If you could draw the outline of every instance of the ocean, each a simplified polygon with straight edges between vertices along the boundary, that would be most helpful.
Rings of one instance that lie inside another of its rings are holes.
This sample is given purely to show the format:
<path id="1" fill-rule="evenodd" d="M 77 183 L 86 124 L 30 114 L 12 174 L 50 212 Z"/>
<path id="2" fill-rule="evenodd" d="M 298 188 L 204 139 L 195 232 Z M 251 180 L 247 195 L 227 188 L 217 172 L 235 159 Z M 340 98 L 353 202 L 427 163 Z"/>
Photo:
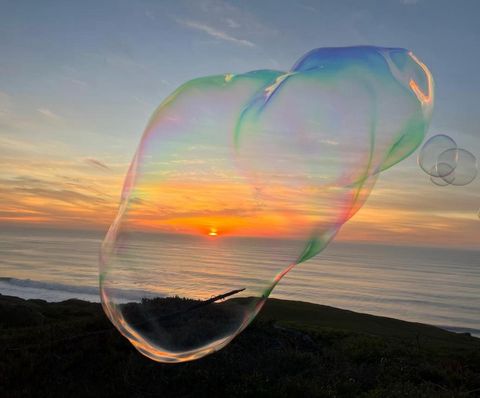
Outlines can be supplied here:
<path id="1" fill-rule="evenodd" d="M 283 278 L 270 297 L 311 302 L 366 313 L 435 325 L 450 330 L 480 336 L 480 280 L 479 251 L 462 249 L 392 246 L 376 244 L 333 242 L 326 250 L 308 262 L 298 265 Z M 25 298 L 38 298 L 50 301 L 60 301 L 72 298 L 98 302 L 98 256 L 103 234 L 98 232 L 54 230 L 17 230 L 0 230 L 0 293 Z M 229 243 L 231 265 L 228 272 L 214 275 L 198 266 L 200 260 L 195 260 L 195 269 L 186 262 L 182 270 L 193 279 L 207 283 L 209 278 L 215 278 L 215 284 L 228 286 L 232 279 L 241 284 L 255 283 L 255 276 L 234 263 L 242 264 L 242 259 L 234 257 L 236 252 L 245 256 L 246 250 L 252 250 L 252 257 L 258 258 L 261 277 L 274 269 L 272 251 L 282 252 L 288 245 L 281 241 L 245 248 L 245 241 L 232 239 Z M 138 291 L 156 293 L 154 279 L 149 278 L 149 284 L 125 286 L 132 291 L 132 297 L 138 296 Z M 150 258 L 157 258 L 159 247 L 146 240 L 142 249 Z M 173 256 L 173 249 L 162 247 L 162 256 Z M 237 246 L 243 249 L 236 251 Z"/>

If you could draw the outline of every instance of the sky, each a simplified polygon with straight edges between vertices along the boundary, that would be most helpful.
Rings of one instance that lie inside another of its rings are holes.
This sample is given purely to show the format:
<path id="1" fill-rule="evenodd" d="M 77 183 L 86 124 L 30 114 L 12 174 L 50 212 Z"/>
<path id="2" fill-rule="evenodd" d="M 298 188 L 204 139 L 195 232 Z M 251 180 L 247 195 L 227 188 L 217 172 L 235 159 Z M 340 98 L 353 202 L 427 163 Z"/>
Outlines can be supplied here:
<path id="1" fill-rule="evenodd" d="M 430 68 L 436 82 L 436 104 L 428 136 L 440 133 L 449 134 L 462 146 L 480 158 L 480 114 L 478 107 L 480 51 L 479 1 L 407 0 L 365 1 L 231 1 L 210 0 L 188 1 L 0 1 L 0 203 L 0 227 L 46 227 L 106 230 L 116 214 L 123 180 L 148 119 L 160 102 L 181 84 L 193 78 L 216 74 L 245 72 L 256 69 L 288 70 L 301 55 L 314 48 L 328 46 L 374 45 L 409 48 Z M 478 247 L 480 195 L 480 177 L 467 187 L 436 187 L 416 164 L 415 154 L 400 164 L 382 174 L 367 204 L 341 231 L 338 239 L 403 244 L 444 245 Z"/>

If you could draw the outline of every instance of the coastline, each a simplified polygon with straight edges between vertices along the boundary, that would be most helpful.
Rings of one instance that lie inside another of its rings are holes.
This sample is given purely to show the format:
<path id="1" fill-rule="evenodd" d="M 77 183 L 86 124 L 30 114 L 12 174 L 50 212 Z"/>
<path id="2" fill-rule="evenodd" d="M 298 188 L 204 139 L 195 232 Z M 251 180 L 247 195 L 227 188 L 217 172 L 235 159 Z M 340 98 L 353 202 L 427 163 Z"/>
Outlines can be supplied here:
<path id="1" fill-rule="evenodd" d="M 476 264 L 479 252 L 460 251 L 447 248 L 435 249 L 391 246 L 335 241 L 319 256 L 289 272 L 288 277 L 277 285 L 270 297 L 316 303 L 381 316 L 385 316 L 415 322 L 421 322 L 460 332 L 469 332 L 480 338 L 480 321 L 478 317 L 480 272 Z M 99 235 L 87 232 L 63 234 L 58 231 L 13 233 L 2 232 L 0 294 L 25 298 L 40 298 L 54 302 L 75 298 L 98 302 L 98 259 Z M 136 283 L 134 278 L 118 286 L 125 301 L 137 301 L 139 297 L 189 295 L 192 288 L 182 289 L 203 279 L 208 284 L 209 296 L 219 294 L 224 291 L 248 286 L 257 290 L 279 271 L 276 264 L 286 261 L 271 255 L 272 247 L 251 247 L 252 251 L 243 256 L 236 255 L 234 251 L 227 263 L 228 272 L 214 271 L 186 264 L 183 272 L 191 278 L 172 289 L 162 281 L 161 274 L 169 271 L 162 266 L 163 261 L 158 255 L 174 256 L 166 242 L 164 250 L 147 239 L 144 254 L 150 261 L 136 263 L 134 267 L 140 275 L 148 274 L 152 264 L 159 267 L 148 283 Z M 247 257 L 262 265 L 238 267 Z M 216 263 L 218 255 L 213 251 L 206 254 L 205 261 Z M 278 241 L 280 247 L 287 242 Z"/>
<path id="2" fill-rule="evenodd" d="M 454 333 L 432 326 L 365 314 L 304 302 L 269 299 L 255 321 L 229 345 L 219 352 L 194 362 L 176 365 L 159 364 L 141 356 L 113 327 L 106 318 L 99 304 L 74 299 L 56 303 L 0 295 L 0 395 L 13 397 L 42 396 L 147 396 L 159 394 L 163 396 L 294 396 L 309 391 L 311 396 L 364 397 L 413 396 L 457 396 L 480 388 L 480 339 L 461 333 Z"/>

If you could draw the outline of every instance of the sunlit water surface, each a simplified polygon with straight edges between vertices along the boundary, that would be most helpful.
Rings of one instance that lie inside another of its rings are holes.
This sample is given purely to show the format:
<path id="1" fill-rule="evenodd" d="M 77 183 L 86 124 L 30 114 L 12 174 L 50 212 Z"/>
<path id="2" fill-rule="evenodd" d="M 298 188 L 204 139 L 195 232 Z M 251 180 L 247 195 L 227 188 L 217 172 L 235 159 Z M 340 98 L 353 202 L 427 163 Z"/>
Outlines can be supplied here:
<path id="1" fill-rule="evenodd" d="M 469 332 L 480 337 L 480 268 L 478 264 L 479 251 L 436 248 L 404 247 L 367 244 L 334 243 L 318 256 L 298 266 L 285 277 L 275 289 L 271 297 L 312 302 L 367 313 L 432 324 L 456 331 Z M 27 298 L 41 298 L 51 302 L 71 298 L 98 301 L 98 256 L 102 235 L 97 232 L 80 232 L 44 230 L 12 230 L 0 232 L 0 293 Z M 185 286 L 186 292 L 201 289 L 202 283 L 212 284 L 210 270 L 201 267 L 202 256 L 215 256 L 225 262 L 225 273 L 215 276 L 215 283 L 220 294 L 230 287 L 233 280 L 236 285 L 261 283 L 267 277 L 273 277 L 278 267 L 270 260 L 279 256 L 269 256 L 273 241 L 252 243 L 244 239 L 214 237 L 219 240 L 211 252 L 197 252 L 194 247 L 185 248 L 191 255 L 198 258 L 198 262 L 187 261 L 181 269 L 188 272 L 191 284 Z M 174 237 L 168 237 L 161 247 L 146 236 L 142 243 L 142 252 L 152 261 L 135 267 L 145 267 L 145 273 L 152 276 L 151 267 L 160 258 L 164 259 L 168 250 L 178 250 L 179 246 Z M 156 289 L 155 278 L 150 277 L 140 286 L 138 282 L 123 287 L 130 290 L 132 297 L 138 297 L 139 291 L 152 296 L 169 294 Z M 245 253 L 245 245 L 251 245 L 252 257 L 259 261 L 255 272 L 242 266 L 244 258 L 237 257 L 235 253 Z M 279 253 L 283 253 L 288 242 L 278 241 Z M 185 270 L 185 264 L 195 264 L 194 269 Z M 158 278 L 166 277 L 165 272 L 157 272 Z"/>

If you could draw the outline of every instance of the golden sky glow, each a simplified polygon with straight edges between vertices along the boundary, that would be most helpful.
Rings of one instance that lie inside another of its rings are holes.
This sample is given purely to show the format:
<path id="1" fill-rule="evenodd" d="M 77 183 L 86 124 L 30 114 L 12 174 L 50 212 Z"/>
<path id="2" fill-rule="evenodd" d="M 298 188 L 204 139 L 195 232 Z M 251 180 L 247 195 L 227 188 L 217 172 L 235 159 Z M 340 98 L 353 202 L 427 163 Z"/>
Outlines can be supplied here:
<path id="1" fill-rule="evenodd" d="M 116 214 L 123 177 L 129 163 L 108 162 L 108 169 L 97 167 L 84 159 L 67 156 L 45 156 L 31 148 L 2 140 L 1 147 L 5 152 L 9 145 L 14 145 L 15 155 L 0 160 L 3 171 L 8 167 L 9 175 L 2 177 L 0 224 L 4 226 L 27 226 L 106 230 Z M 440 188 L 433 186 L 416 167 L 413 159 L 408 159 L 405 166 L 390 170 L 382 174 L 367 204 L 344 226 L 338 238 L 355 241 L 374 241 L 403 244 L 460 245 L 477 246 L 480 223 L 477 217 L 478 198 L 475 192 L 476 186 L 457 190 L 452 187 Z M 194 201 L 200 208 L 188 207 L 188 195 L 179 203 L 179 196 L 175 196 L 175 190 L 183 184 L 177 184 L 158 193 L 167 198 L 169 193 L 178 205 L 153 215 L 151 211 L 132 213 L 139 225 L 148 230 L 155 229 L 163 230 L 185 225 L 185 232 L 221 238 L 243 228 L 244 234 L 253 233 L 249 228 L 248 206 L 252 203 L 242 204 L 241 185 L 235 189 L 229 186 L 205 189 L 204 201 Z M 265 214 L 261 215 L 254 226 L 266 225 L 279 231 L 288 232 L 305 222 L 308 216 L 292 219 L 289 214 Z M 214 199 L 217 206 L 209 213 L 201 214 Z M 185 194 L 189 191 L 183 186 L 181 193 Z M 218 196 L 223 196 L 224 200 L 218 204 Z"/>
<path id="2" fill-rule="evenodd" d="M 201 0 L 185 8 L 180 1 L 166 5 L 132 4 L 127 7 L 112 6 L 115 11 L 105 16 L 101 4 L 95 4 L 92 16 L 84 17 L 81 1 L 62 9 L 53 4 L 27 8 L 21 13 L 13 5 L 0 12 L 5 39 L 1 42 L 0 127 L 0 229 L 9 226 L 107 229 L 117 211 L 122 182 L 146 122 L 157 105 L 182 83 L 195 76 L 225 72 L 226 83 L 236 74 L 259 68 L 288 70 L 292 61 L 308 49 L 326 45 L 341 46 L 358 43 L 372 43 L 411 48 L 431 69 L 438 86 L 438 93 L 429 136 L 445 132 L 480 159 L 478 96 L 478 51 L 469 51 L 465 59 L 463 49 L 478 48 L 478 19 L 474 3 L 459 8 L 453 1 L 431 7 L 425 2 L 406 1 L 366 10 L 362 2 L 353 2 L 348 10 L 335 2 L 325 9 L 300 7 L 290 1 L 283 14 L 275 11 L 276 4 L 261 1 L 254 7 L 239 3 L 206 7 Z M 421 171 L 411 157 L 382 175 L 368 202 L 341 231 L 340 239 L 447 245 L 478 245 L 480 222 L 477 215 L 480 207 L 480 177 L 467 187 L 435 187 Z M 242 216 L 231 213 L 232 206 L 227 203 L 216 208 L 224 210 L 222 216 L 202 218 L 200 233 L 207 236 L 212 228 L 218 228 L 218 239 L 229 233 L 229 225 L 240 225 Z M 140 222 L 155 224 L 163 222 L 158 216 L 146 212 L 138 215 Z M 429 94 L 412 82 L 411 87 L 422 101 L 430 101 Z M 50 15 L 60 13 L 53 26 L 50 20 L 38 17 L 40 10 Z M 427 11 L 436 24 L 423 23 Z M 113 30 L 124 19 L 130 23 Z M 326 15 L 322 23 L 318 23 L 318 15 Z M 294 19 L 303 21 L 300 25 L 290 23 Z M 139 7 L 145 7 L 145 12 L 136 13 Z M 144 40 L 156 37 L 170 40 Z M 340 19 L 327 16 L 342 15 Z"/>
<path id="3" fill-rule="evenodd" d="M 386 43 L 411 47 L 431 68 L 439 88 L 432 125 L 427 135 L 447 133 L 480 159 L 478 96 L 477 62 L 459 62 L 459 41 L 467 48 L 475 48 L 475 35 L 465 35 L 467 27 L 471 32 L 479 26 L 474 13 L 463 10 L 465 18 L 452 29 L 437 29 L 433 34 L 431 25 L 421 23 L 421 13 L 417 13 L 416 36 L 430 39 L 421 41 L 415 40 L 398 13 L 385 13 L 380 8 L 374 9 L 362 29 L 365 36 L 359 37 L 351 27 L 356 26 L 359 9 L 353 9 L 340 23 L 333 18 L 320 25 L 314 14 L 301 15 L 305 25 L 292 27 L 290 15 L 283 25 L 279 14 L 267 21 L 262 18 L 271 12 L 235 15 L 245 27 L 255 21 L 257 29 L 244 32 L 255 47 L 229 40 L 223 43 L 218 37 L 207 40 L 195 31 L 175 23 L 169 25 L 171 15 L 188 12 L 172 4 L 172 13 L 158 13 L 155 34 L 162 38 L 167 28 L 176 39 L 167 52 L 153 51 L 146 37 L 147 16 L 112 38 L 108 25 L 96 24 L 89 17 L 79 22 L 83 28 L 63 35 L 52 29 L 30 9 L 31 15 L 2 14 L 9 41 L 2 42 L 0 108 L 0 227 L 44 227 L 107 230 L 117 212 L 123 180 L 145 124 L 160 101 L 186 80 L 197 76 L 229 71 L 235 74 L 258 68 L 288 69 L 291 62 L 306 49 L 322 45 L 317 38 L 325 37 L 331 46 L 370 41 L 382 36 Z M 480 177 L 466 187 L 435 187 L 416 164 L 414 155 L 382 174 L 367 203 L 343 228 L 338 238 L 356 241 L 376 241 L 390 243 L 479 246 Z M 152 195 L 166 198 L 177 204 L 154 211 L 152 207 L 132 213 L 138 225 L 148 230 L 166 230 L 183 225 L 185 232 L 209 236 L 215 228 L 218 240 L 242 230 L 244 234 L 260 232 L 248 229 L 249 206 L 241 203 L 241 188 L 217 187 L 214 195 L 205 190 L 202 202 L 197 198 L 195 207 L 173 193 L 182 185 L 179 183 Z M 261 224 L 282 233 L 294 233 L 298 227 L 308 222 L 310 208 L 296 218 L 286 212 L 258 216 L 255 227 Z M 214 26 L 224 20 L 197 7 L 185 20 L 201 17 Z M 441 8 L 428 10 L 436 14 L 438 19 L 452 24 L 451 12 Z M 411 87 L 422 101 L 430 102 L 430 94 L 412 82 Z M 381 25 L 369 23 L 372 19 L 388 21 L 391 34 L 386 36 Z M 42 35 L 33 40 L 29 29 L 19 31 L 18 26 L 34 26 Z M 196 60 L 195 66 L 185 60 L 185 48 L 190 48 Z M 91 41 L 85 41 L 84 31 L 93 31 Z M 300 8 L 291 6 L 291 13 L 301 12 Z M 288 198 L 292 192 L 275 192 Z M 228 72 L 224 80 L 232 80 L 234 75 Z M 281 39 L 287 36 L 293 38 L 287 43 Z M 64 45 L 66 38 L 77 40 Z M 233 38 L 240 30 L 232 30 Z"/>

